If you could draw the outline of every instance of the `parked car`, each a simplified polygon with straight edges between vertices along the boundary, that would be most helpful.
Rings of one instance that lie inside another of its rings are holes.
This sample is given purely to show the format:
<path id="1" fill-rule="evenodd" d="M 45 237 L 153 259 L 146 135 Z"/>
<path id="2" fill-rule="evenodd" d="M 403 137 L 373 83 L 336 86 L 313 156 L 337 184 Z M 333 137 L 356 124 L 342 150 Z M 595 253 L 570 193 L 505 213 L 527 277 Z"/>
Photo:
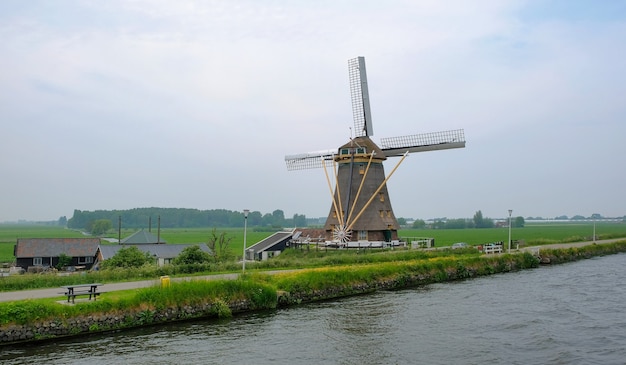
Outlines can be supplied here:
<path id="1" fill-rule="evenodd" d="M 463 242 L 456 242 L 458 243 L 454 243 L 451 247 L 453 249 L 458 249 L 470 247 L 469 246 L 467 243 Z"/>

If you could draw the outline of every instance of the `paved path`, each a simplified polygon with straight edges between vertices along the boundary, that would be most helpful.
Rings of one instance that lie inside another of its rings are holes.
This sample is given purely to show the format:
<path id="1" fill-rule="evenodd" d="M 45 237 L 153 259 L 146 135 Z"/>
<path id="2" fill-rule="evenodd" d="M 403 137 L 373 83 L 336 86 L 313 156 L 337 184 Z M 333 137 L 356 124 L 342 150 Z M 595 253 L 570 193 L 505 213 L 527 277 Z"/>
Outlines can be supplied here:
<path id="1" fill-rule="evenodd" d="M 8 292 L 0 292 L 0 302 L 12 301 L 29 299 L 33 299 L 57 297 L 63 296 L 61 287 L 54 288 L 27 290 Z M 113 291 L 128 290 L 160 285 L 160 279 L 136 281 L 104 284 L 99 287 L 103 293 Z M 199 276 L 175 278 L 171 278 L 171 281 L 200 280 L 233 280 L 239 277 L 239 273 L 233 273 L 229 274 L 219 274 Z M 294 270 L 276 270 L 274 271 L 267 271 L 264 273 L 273 274 L 280 272 L 288 272 Z"/>
<path id="2" fill-rule="evenodd" d="M 61 291 L 64 289 L 60 288 L 54 288 L 5 292 L 0 292 L 0 302 L 44 298 L 58 297 L 62 296 Z M 159 285 L 161 281 L 158 279 L 150 280 L 127 282 L 104 284 L 102 287 L 102 292 L 136 289 L 141 288 Z M 222 274 L 176 278 L 170 279 L 173 281 L 196 280 L 216 280 L 225 279 L 232 280 L 240 277 L 237 272 L 232 274 Z M 547 248 L 557 248 L 580 247 L 595 243 L 590 241 L 588 242 L 583 242 L 556 244 L 538 246 L 534 246 L 542 249 Z M 595 241 L 598 244 L 604 244 L 624 240 L 624 238 L 618 238 L 620 239 L 602 240 Z M 264 273 L 273 274 L 280 272 L 296 271 L 294 270 L 278 270 L 276 271 L 267 271 Z M 526 250 L 534 248 L 532 247 L 527 247 Z"/>

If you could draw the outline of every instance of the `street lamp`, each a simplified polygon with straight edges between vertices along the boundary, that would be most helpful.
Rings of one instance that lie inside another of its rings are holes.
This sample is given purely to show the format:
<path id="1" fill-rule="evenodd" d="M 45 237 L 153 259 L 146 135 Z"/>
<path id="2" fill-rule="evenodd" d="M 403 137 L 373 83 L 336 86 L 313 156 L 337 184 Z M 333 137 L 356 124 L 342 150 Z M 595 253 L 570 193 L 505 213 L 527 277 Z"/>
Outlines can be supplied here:
<path id="1" fill-rule="evenodd" d="M 243 253 L 243 260 L 242 273 L 245 273 L 246 252 L 246 246 L 247 222 L 247 218 L 249 213 L 249 209 L 244 209 L 243 213 L 244 215 L 244 234 Z"/>
<path id="2" fill-rule="evenodd" d="M 510 253 L 511 245 L 511 221 L 512 209 L 510 209 L 508 210 L 509 216 L 509 229 L 508 246 L 508 253 Z"/>
<path id="3" fill-rule="evenodd" d="M 594 218 L 593 225 L 593 241 L 595 244 L 596 240 L 596 222 Z"/>

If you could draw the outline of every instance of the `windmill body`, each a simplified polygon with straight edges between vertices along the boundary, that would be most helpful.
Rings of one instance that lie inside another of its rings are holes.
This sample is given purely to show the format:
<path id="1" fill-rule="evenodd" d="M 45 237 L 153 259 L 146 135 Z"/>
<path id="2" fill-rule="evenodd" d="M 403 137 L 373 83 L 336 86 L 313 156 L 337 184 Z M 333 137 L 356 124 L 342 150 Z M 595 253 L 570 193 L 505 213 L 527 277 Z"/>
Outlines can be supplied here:
<path id="1" fill-rule="evenodd" d="M 332 205 L 324 228 L 328 233 L 342 234 L 341 227 L 350 237 L 352 241 L 386 241 L 397 240 L 397 221 L 393 212 L 385 180 L 386 178 L 383 162 L 387 159 L 381 149 L 367 136 L 353 138 L 354 139 L 339 148 L 335 161 L 337 165 L 337 178 L 333 201 L 340 202 L 340 207 Z M 356 219 L 360 212 L 360 216 Z"/>
<path id="2" fill-rule="evenodd" d="M 465 147 L 464 130 L 456 130 L 381 139 L 381 148 L 371 140 L 373 132 L 364 57 L 349 60 L 350 87 L 356 137 L 341 146 L 335 151 L 320 152 L 286 156 L 285 161 L 289 170 L 295 170 L 321 167 L 325 170 L 332 199 L 330 211 L 325 224 L 326 239 L 338 244 L 346 244 L 350 242 L 389 242 L 398 240 L 397 231 L 399 227 L 393 211 L 386 183 L 398 166 L 409 153 Z M 389 157 L 403 156 L 389 175 L 385 174 L 383 163 Z M 328 173 L 329 167 L 334 174 Z"/>

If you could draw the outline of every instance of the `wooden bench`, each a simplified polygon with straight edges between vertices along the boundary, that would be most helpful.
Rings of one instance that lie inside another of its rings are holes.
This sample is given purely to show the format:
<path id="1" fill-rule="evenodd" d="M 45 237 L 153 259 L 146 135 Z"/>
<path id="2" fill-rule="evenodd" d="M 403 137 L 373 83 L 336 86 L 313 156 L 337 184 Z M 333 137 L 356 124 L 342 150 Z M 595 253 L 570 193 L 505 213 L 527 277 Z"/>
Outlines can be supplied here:
<path id="1" fill-rule="evenodd" d="M 76 296 L 85 295 L 89 296 L 90 301 L 93 297 L 94 302 L 101 293 L 96 289 L 103 284 L 95 283 L 91 284 L 84 284 L 61 286 L 65 290 L 62 294 L 66 296 L 68 302 L 74 303 Z"/>

